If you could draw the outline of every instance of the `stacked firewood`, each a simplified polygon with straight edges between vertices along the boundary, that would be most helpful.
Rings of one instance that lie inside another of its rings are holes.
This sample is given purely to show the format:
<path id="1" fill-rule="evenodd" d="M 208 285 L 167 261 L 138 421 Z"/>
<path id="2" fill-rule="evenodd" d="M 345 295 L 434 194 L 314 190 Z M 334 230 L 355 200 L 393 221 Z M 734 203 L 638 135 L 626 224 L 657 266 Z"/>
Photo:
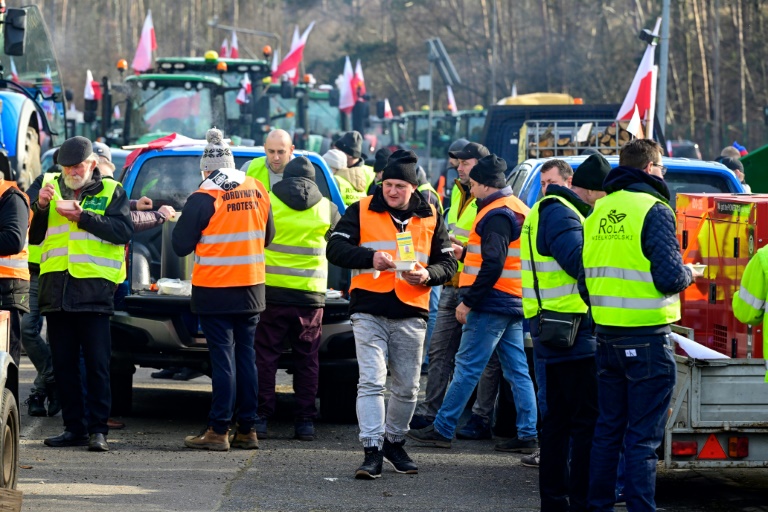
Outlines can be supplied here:
<path id="1" fill-rule="evenodd" d="M 593 128 L 587 139 L 580 142 L 569 136 L 556 137 L 552 124 L 540 135 L 537 142 L 534 137 L 529 136 L 529 158 L 547 158 L 557 156 L 575 156 L 580 154 L 582 149 L 589 148 L 597 148 L 603 155 L 616 155 L 621 147 L 632 139 L 632 134 L 626 130 L 629 121 L 619 121 L 608 126 Z"/>

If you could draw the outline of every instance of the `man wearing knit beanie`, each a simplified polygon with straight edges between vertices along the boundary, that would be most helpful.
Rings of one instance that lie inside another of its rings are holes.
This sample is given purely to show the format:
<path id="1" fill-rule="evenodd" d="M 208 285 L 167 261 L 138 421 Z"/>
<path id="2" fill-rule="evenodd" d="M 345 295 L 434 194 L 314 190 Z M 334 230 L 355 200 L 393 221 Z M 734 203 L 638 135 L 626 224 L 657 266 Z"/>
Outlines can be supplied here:
<path id="1" fill-rule="evenodd" d="M 222 145 L 218 130 L 209 130 L 207 137 L 209 142 L 201 162 L 204 178 L 197 191 L 190 195 L 172 233 L 172 248 L 181 258 L 194 252 L 195 260 L 192 277 L 191 311 L 199 317 L 200 325 L 207 341 L 212 371 L 212 399 L 206 427 L 199 435 L 185 437 L 184 444 L 188 448 L 219 451 L 227 451 L 232 447 L 255 450 L 259 445 L 255 427 L 257 418 L 257 377 L 254 342 L 259 315 L 265 308 L 265 247 L 271 243 L 275 233 L 268 191 L 262 183 L 248 176 L 228 161 L 229 148 Z M 233 417 L 236 421 L 236 430 L 231 442 L 228 435 Z"/>
<path id="2" fill-rule="evenodd" d="M 494 350 L 498 351 L 504 374 L 513 389 L 517 416 L 518 436 L 515 440 L 514 452 L 530 453 L 538 447 L 536 424 L 537 412 L 532 381 L 530 377 L 523 344 L 522 283 L 520 278 L 521 262 L 519 254 L 521 228 L 529 209 L 512 192 L 505 182 L 506 163 L 496 155 L 490 154 L 481 158 L 469 174 L 473 194 L 477 199 L 478 212 L 469 235 L 466 247 L 456 246 L 455 250 L 461 253 L 464 264 L 459 283 L 461 290 L 461 301 L 456 310 L 456 318 L 464 326 L 459 350 L 456 355 L 454 375 L 433 424 L 423 428 L 409 430 L 407 437 L 434 447 L 450 448 L 460 417 Z"/>
<path id="3" fill-rule="evenodd" d="M 337 207 L 322 195 L 315 182 L 315 167 L 305 156 L 298 156 L 286 165 L 282 180 L 275 184 L 270 194 L 276 234 L 271 245 L 265 249 L 266 269 L 266 307 L 257 326 L 255 339 L 256 363 L 258 370 L 258 417 L 255 428 L 259 438 L 268 437 L 267 422 L 274 413 L 276 405 L 275 377 L 284 342 L 289 341 L 292 347 L 294 366 L 293 372 L 295 436 L 299 440 L 310 441 L 314 439 L 315 431 L 313 421 L 317 414 L 315 403 L 318 387 L 319 367 L 318 352 L 321 339 L 328 266 L 325 254 L 326 238 L 340 219 Z"/>
<path id="4" fill-rule="evenodd" d="M 583 222 L 597 199 L 604 196 L 603 181 L 612 168 L 601 154 L 592 154 L 573 172 L 570 165 L 563 160 L 553 159 L 544 163 L 542 175 L 548 174 L 545 197 L 533 206 L 524 224 L 520 258 L 529 264 L 523 267 L 524 312 L 529 321 L 534 344 L 539 409 L 542 415 L 541 452 L 521 458 L 523 465 L 540 467 L 539 478 L 542 507 L 551 508 L 562 499 L 562 489 L 570 489 L 570 503 L 586 504 L 591 444 L 597 415 L 597 383 L 595 361 L 596 342 L 587 306 L 576 291 L 564 296 L 555 296 L 556 285 L 575 287 L 581 267 L 583 240 Z M 541 309 L 573 317 L 580 324 L 572 345 L 568 350 L 551 346 L 550 340 L 542 338 L 539 331 Z M 507 443 L 499 443 L 498 448 L 505 451 Z M 531 261 L 535 263 L 538 272 L 534 275 Z"/>
<path id="5" fill-rule="evenodd" d="M 362 151 L 364 137 L 358 131 L 351 131 L 345 133 L 335 144 L 335 148 L 343 152 L 347 157 L 347 168 L 353 170 L 357 170 L 365 176 L 366 185 L 365 190 L 375 181 L 375 173 L 372 167 L 365 164 L 366 155 Z"/>
<path id="6" fill-rule="evenodd" d="M 405 437 L 417 400 L 426 322 L 429 311 L 430 287 L 439 285 L 450 279 L 457 267 L 444 221 L 417 191 L 417 157 L 413 152 L 400 150 L 392 154 L 383 170 L 383 182 L 376 192 L 349 206 L 328 242 L 327 256 L 330 263 L 353 270 L 350 291 L 350 310 L 360 371 L 357 400 L 357 413 L 360 430 L 359 438 L 364 448 L 364 461 L 354 475 L 361 480 L 381 477 L 383 458 L 387 459 L 399 473 L 418 473 L 418 468 L 404 450 Z M 393 381 L 386 413 L 384 394 L 388 366 L 398 378 Z"/>
<path id="7" fill-rule="evenodd" d="M 331 149 L 322 156 L 332 169 L 338 187 L 343 201 L 348 206 L 366 196 L 369 178 L 364 169 L 359 166 L 348 169 L 348 156 L 339 149 Z"/>

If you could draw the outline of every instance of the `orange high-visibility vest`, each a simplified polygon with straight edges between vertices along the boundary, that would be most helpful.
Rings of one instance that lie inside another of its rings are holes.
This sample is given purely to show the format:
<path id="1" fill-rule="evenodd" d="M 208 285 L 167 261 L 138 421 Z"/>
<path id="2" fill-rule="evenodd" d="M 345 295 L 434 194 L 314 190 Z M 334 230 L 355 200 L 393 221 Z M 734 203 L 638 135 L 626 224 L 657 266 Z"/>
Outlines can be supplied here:
<path id="1" fill-rule="evenodd" d="M 244 183 L 229 191 L 198 189 L 214 198 L 215 211 L 196 246 L 192 276 L 192 284 L 196 286 L 219 288 L 241 286 L 249 286 L 265 283 L 265 232 L 270 206 L 269 196 L 264 185 L 250 177 L 246 177 Z"/>
<path id="2" fill-rule="evenodd" d="M 30 275 L 28 265 L 28 231 L 29 225 L 28 223 L 26 238 L 27 240 L 22 250 L 18 253 L 13 255 L 0 257 L 0 278 L 12 278 L 30 281 Z M 10 189 L 14 188 L 20 191 L 16 183 L 17 182 L 4 180 L 0 184 L 0 198 Z M 29 201 L 26 194 L 22 193 L 29 212 L 29 221 L 31 223 L 32 213 L 29 209 Z"/>
<path id="3" fill-rule="evenodd" d="M 394 289 L 397 296 L 403 303 L 428 311 L 431 287 L 422 285 L 411 285 L 402 279 L 397 279 L 395 272 L 383 271 L 377 279 L 373 278 L 374 269 L 352 269 L 350 292 L 356 288 L 378 293 L 388 293 Z M 360 200 L 360 246 L 389 253 L 395 261 L 398 256 L 396 238 L 397 230 L 388 212 L 370 212 L 369 207 L 373 196 L 368 196 Z M 436 210 L 431 204 L 432 216 L 426 218 L 412 217 L 405 228 L 411 232 L 416 259 L 422 266 L 427 267 L 434 233 L 436 226 Z"/>
<path id="4" fill-rule="evenodd" d="M 466 255 L 464 261 L 464 268 L 459 279 L 459 287 L 467 287 L 473 284 L 482 264 L 481 239 L 476 230 L 477 226 L 486 215 L 494 209 L 505 207 L 526 217 L 530 209 L 515 196 L 508 196 L 497 199 L 478 212 L 472 227 L 466 248 Z M 493 288 L 518 297 L 522 297 L 521 263 L 520 256 L 520 237 L 509 244 L 507 254 L 502 273 Z"/>

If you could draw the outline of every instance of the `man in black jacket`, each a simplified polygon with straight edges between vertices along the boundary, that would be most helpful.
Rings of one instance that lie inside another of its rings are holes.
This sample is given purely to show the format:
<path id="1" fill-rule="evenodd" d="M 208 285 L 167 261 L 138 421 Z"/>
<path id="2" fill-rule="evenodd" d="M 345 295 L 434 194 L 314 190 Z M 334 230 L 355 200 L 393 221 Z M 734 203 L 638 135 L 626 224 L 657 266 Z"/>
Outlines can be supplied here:
<path id="1" fill-rule="evenodd" d="M 327 239 L 340 218 L 337 207 L 322 195 L 315 182 L 315 169 L 307 157 L 299 156 L 286 165 L 282 180 L 274 185 L 270 193 L 276 236 L 265 251 L 266 267 L 266 308 L 257 326 L 255 344 L 258 373 L 259 418 L 256 423 L 256 432 L 261 439 L 267 436 L 267 420 L 274 412 L 276 403 L 275 380 L 278 362 L 286 339 L 291 343 L 294 363 L 293 384 L 295 399 L 295 438 L 310 442 L 315 436 L 313 420 L 317 413 L 315 403 L 318 387 L 319 367 L 318 354 L 322 333 L 322 322 L 327 286 L 328 266 L 325 254 Z"/>
<path id="2" fill-rule="evenodd" d="M 41 314 L 46 315 L 55 375 L 60 391 L 65 429 L 63 434 L 45 439 L 45 445 L 56 447 L 88 445 L 90 451 L 109 451 L 106 437 L 108 430 L 107 422 L 111 407 L 110 374 L 111 343 L 109 318 L 114 309 L 113 297 L 117 284 L 125 279 L 124 247 L 133 234 L 128 198 L 119 183 L 101 178 L 90 141 L 82 137 L 74 137 L 64 142 L 59 151 L 58 161 L 63 169 L 62 175 L 47 172 L 37 200 L 32 206 L 34 214 L 30 230 L 30 244 L 42 244 L 39 287 L 39 303 Z M 84 358 L 88 388 L 88 416 L 85 418 L 79 362 L 81 350 Z"/>
<path id="3" fill-rule="evenodd" d="M 368 196 L 348 208 L 328 242 L 327 255 L 330 262 L 352 270 L 350 309 L 360 373 L 357 401 L 357 411 L 360 430 L 359 438 L 364 447 L 365 459 L 355 474 L 356 478 L 371 479 L 380 477 L 384 457 L 401 473 L 418 473 L 417 467 L 404 450 L 405 437 L 416 403 L 418 391 L 423 344 L 429 310 L 430 287 L 442 284 L 451 278 L 458 267 L 444 221 L 417 191 L 417 157 L 412 151 L 399 150 L 392 154 L 382 174 L 383 182 L 373 196 Z M 384 394 L 388 366 L 393 377 L 391 397 L 385 414 Z M 416 260 L 410 270 L 395 273 L 396 265 L 393 260 Z"/>
<path id="4" fill-rule="evenodd" d="M 28 300 L 30 284 L 30 275 L 28 267 L 27 235 L 30 217 L 28 198 L 21 191 L 14 182 L 3 179 L 3 175 L 0 172 L 0 310 L 8 311 L 10 315 L 10 353 L 17 366 L 20 362 L 22 315 L 29 312 Z M 6 157 L 1 157 L 7 161 Z"/>
<path id="5" fill-rule="evenodd" d="M 257 373 L 255 361 L 254 338 L 259 315 L 265 309 L 264 246 L 270 244 L 275 232 L 266 186 L 235 168 L 232 154 L 219 129 L 210 129 L 205 136 L 208 141 L 200 165 L 204 179 L 198 190 L 188 198 L 172 235 L 173 250 L 181 257 L 195 252 L 195 262 L 192 274 L 191 311 L 197 314 L 207 341 L 212 371 L 212 400 L 206 428 L 198 436 L 187 436 L 183 442 L 188 448 L 221 451 L 228 451 L 230 446 L 246 449 L 257 449 L 258 437 L 254 428 L 257 415 Z M 231 443 L 228 434 L 237 403 L 237 429 Z"/>
<path id="6" fill-rule="evenodd" d="M 542 180 L 549 175 L 544 198 L 534 205 L 523 227 L 521 250 L 524 292 L 523 305 L 533 337 L 539 409 L 542 417 L 539 483 L 542 511 L 577 510 L 586 510 L 589 470 L 589 458 L 597 412 L 597 385 L 594 329 L 587 305 L 579 295 L 576 283 L 582 267 L 583 223 L 597 199 L 602 196 L 603 180 L 612 168 L 602 155 L 594 154 L 582 163 L 574 174 L 569 164 L 555 158 L 542 165 Z M 554 348 L 541 338 L 539 328 L 541 309 L 578 316 L 580 323 L 573 346 L 566 348 Z M 523 465 L 538 466 L 539 455 L 535 453 L 522 459 Z"/>

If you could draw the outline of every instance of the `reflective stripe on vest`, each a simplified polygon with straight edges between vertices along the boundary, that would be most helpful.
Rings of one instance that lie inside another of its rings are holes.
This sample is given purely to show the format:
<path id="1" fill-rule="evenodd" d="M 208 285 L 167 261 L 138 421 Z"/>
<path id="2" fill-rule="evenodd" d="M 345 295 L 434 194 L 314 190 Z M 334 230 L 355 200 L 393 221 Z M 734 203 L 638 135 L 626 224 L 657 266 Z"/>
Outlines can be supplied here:
<path id="1" fill-rule="evenodd" d="M 665 325 L 680 319 L 680 302 L 677 294 L 667 296 L 657 290 L 652 279 L 650 262 L 643 253 L 641 237 L 644 221 L 650 209 L 657 203 L 666 204 L 648 194 L 621 190 L 610 194 L 597 201 L 594 211 L 585 221 L 583 261 L 587 287 L 589 291 L 593 317 L 598 325 L 632 327 Z"/>
<path id="2" fill-rule="evenodd" d="M 234 189 L 230 191 L 202 189 L 197 190 L 213 197 L 215 210 L 195 249 L 194 264 L 192 275 L 192 285 L 197 286 L 219 288 L 257 285 L 265 282 L 265 257 L 264 252 L 265 232 L 270 206 L 269 196 L 263 183 L 246 175 L 244 182 Z"/>
<path id="3" fill-rule="evenodd" d="M 16 254 L 0 257 L 0 278 L 5 278 L 20 279 L 29 281 L 30 275 L 28 266 L 29 254 L 28 244 L 26 241 L 21 251 Z M 15 181 L 3 180 L 0 183 L 0 198 L 11 189 L 15 189 L 20 193 L 24 200 L 28 213 L 28 221 L 25 238 L 28 242 L 29 232 L 29 224 L 33 215 L 29 207 L 29 200 L 27 196 L 19 190 Z"/>
<path id="4" fill-rule="evenodd" d="M 577 281 L 568 274 L 553 257 L 539 254 L 536 244 L 539 228 L 539 209 L 542 201 L 538 201 L 532 208 L 523 225 L 521 237 L 521 252 L 524 316 L 530 319 L 539 313 L 539 305 L 534 286 L 532 259 L 535 267 L 542 309 L 564 313 L 587 313 L 588 307 L 579 295 Z M 584 218 L 578 210 L 566 199 L 556 196 L 547 196 L 544 200 L 557 200 L 575 213 L 583 224 Z"/>
<path id="5" fill-rule="evenodd" d="M 40 273 L 68 271 L 74 278 L 103 278 L 116 284 L 123 281 L 126 277 L 124 244 L 114 244 L 78 227 L 76 222 L 71 222 L 56 211 L 56 197 L 62 197 L 58 179 L 61 173 L 46 173 L 42 186 L 52 183 L 56 192 L 49 205 L 47 232 L 41 249 L 40 266 Z M 101 180 L 102 190 L 95 195 L 82 197 L 80 201 L 81 207 L 98 215 L 104 215 L 120 183 L 115 180 Z"/>
<path id="6" fill-rule="evenodd" d="M 275 236 L 269 247 L 265 248 L 266 264 L 266 285 L 319 293 L 324 293 L 327 289 L 328 263 L 325 254 L 326 244 L 325 236 L 331 224 L 331 203 L 325 197 L 309 209 L 299 211 L 291 208 L 270 192 L 273 216 L 275 224 Z"/>
<path id="7" fill-rule="evenodd" d="M 428 311 L 431 287 L 420 285 L 411 285 L 402 279 L 397 279 L 397 272 L 382 272 L 377 279 L 373 279 L 373 269 L 353 269 L 350 292 L 357 288 L 378 293 L 387 293 L 394 290 L 397 296 L 403 303 Z M 375 212 L 368 210 L 373 196 L 368 196 L 360 200 L 359 206 L 360 210 L 360 246 L 389 253 L 394 260 L 398 260 L 396 239 L 397 231 L 388 212 Z M 429 255 L 436 225 L 436 209 L 431 205 L 432 215 L 426 218 L 412 217 L 405 228 L 412 234 L 413 247 L 418 261 L 424 267 L 428 266 Z"/>
<path id="8" fill-rule="evenodd" d="M 334 178 L 337 184 L 343 201 L 346 206 L 348 206 L 358 201 L 367 195 L 367 189 L 360 191 L 356 189 L 351 183 L 351 182 L 341 176 L 335 175 Z"/>
<path id="9" fill-rule="evenodd" d="M 464 205 L 465 191 L 457 182 L 452 189 L 451 194 L 451 206 L 448 211 L 447 220 L 447 227 L 450 234 L 451 234 L 463 244 L 467 243 L 472 226 L 477 215 L 477 203 L 474 197 Z M 458 268 L 457 273 L 462 273 L 464 266 L 463 262 L 458 262 Z"/>
<path id="10" fill-rule="evenodd" d="M 250 163 L 246 172 L 246 174 L 261 183 L 267 191 L 271 190 L 269 174 L 269 170 L 267 166 L 266 156 L 264 157 L 254 158 Z"/>
<path id="11" fill-rule="evenodd" d="M 482 265 L 481 238 L 476 230 L 477 226 L 488 213 L 499 208 L 506 208 L 525 217 L 530 209 L 516 197 L 512 196 L 501 197 L 492 202 L 479 211 L 473 223 L 467 244 L 466 253 L 464 260 L 464 268 L 461 274 L 459 282 L 459 287 L 467 287 L 473 284 Z M 520 238 L 510 242 L 502 273 L 494 285 L 494 289 L 522 298 L 521 262 L 520 256 Z"/>

